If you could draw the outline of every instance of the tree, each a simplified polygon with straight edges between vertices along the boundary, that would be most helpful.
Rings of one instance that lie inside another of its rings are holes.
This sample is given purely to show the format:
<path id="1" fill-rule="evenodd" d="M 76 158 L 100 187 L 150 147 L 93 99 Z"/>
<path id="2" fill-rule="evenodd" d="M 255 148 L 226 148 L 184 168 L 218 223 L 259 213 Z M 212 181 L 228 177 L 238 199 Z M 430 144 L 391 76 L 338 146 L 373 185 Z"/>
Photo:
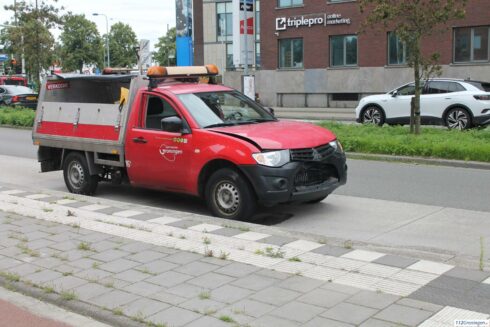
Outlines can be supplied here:
<path id="1" fill-rule="evenodd" d="M 102 40 L 97 29 L 96 24 L 86 19 L 84 15 L 75 15 L 69 14 L 64 17 L 64 22 L 63 31 L 60 36 L 61 46 L 61 55 L 62 65 L 64 69 L 69 71 L 76 70 L 83 71 L 84 65 L 94 65 L 101 66 L 101 62 L 103 61 L 103 47 Z"/>
<path id="2" fill-rule="evenodd" d="M 135 32 L 133 30 L 129 25 L 119 22 L 111 26 L 109 37 L 109 42 L 111 66 L 116 67 L 133 67 L 137 62 L 137 54 L 135 49 L 138 45 L 138 43 Z"/>
<path id="3" fill-rule="evenodd" d="M 463 18 L 465 14 L 465 7 L 468 0 L 412 0 L 408 1 L 402 0 L 360 0 L 361 12 L 368 11 L 365 26 L 373 27 L 381 24 L 385 29 L 389 28 L 405 43 L 407 51 L 407 63 L 414 70 L 415 90 L 415 95 L 412 100 L 411 113 L 411 133 L 420 134 L 420 108 L 421 80 L 430 78 L 430 76 L 440 74 L 441 68 L 438 64 L 440 53 L 425 54 L 421 47 L 422 41 L 427 37 L 448 29 L 446 23 L 451 20 Z"/>
<path id="4" fill-rule="evenodd" d="M 1 40 L 6 46 L 6 50 L 12 54 L 19 54 L 24 53 L 26 61 L 26 71 L 38 86 L 40 83 L 40 76 L 41 72 L 51 66 L 53 58 L 55 39 L 49 30 L 59 26 L 63 22 L 58 15 L 60 8 L 43 0 L 33 2 L 19 1 L 12 5 L 4 6 L 4 9 L 12 12 L 12 19 L 7 24 L 13 27 L 4 28 L 0 36 Z M 56 3 L 58 0 L 51 0 L 50 3 Z"/>
<path id="5" fill-rule="evenodd" d="M 166 35 L 159 38 L 157 43 L 155 46 L 156 50 L 153 54 L 153 59 L 161 65 L 170 66 L 176 66 L 176 28 L 174 27 L 169 29 Z"/>

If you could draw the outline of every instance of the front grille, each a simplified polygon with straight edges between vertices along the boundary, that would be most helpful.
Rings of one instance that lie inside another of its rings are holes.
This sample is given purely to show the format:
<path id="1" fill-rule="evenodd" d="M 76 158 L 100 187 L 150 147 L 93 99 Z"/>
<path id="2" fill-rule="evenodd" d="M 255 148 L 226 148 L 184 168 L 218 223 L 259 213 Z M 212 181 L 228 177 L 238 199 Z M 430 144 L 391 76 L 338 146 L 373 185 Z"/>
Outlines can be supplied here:
<path id="1" fill-rule="evenodd" d="M 313 164 L 312 166 L 306 167 L 301 168 L 296 175 L 294 181 L 294 185 L 296 188 L 301 187 L 306 187 L 321 184 L 325 182 L 331 178 L 338 179 L 338 176 L 334 167 L 330 165 L 317 164 Z"/>
<path id="2" fill-rule="evenodd" d="M 331 155 L 336 150 L 328 144 L 324 144 L 315 148 L 295 149 L 290 150 L 291 156 L 291 161 L 299 161 L 303 162 L 310 161 L 322 161 Z"/>

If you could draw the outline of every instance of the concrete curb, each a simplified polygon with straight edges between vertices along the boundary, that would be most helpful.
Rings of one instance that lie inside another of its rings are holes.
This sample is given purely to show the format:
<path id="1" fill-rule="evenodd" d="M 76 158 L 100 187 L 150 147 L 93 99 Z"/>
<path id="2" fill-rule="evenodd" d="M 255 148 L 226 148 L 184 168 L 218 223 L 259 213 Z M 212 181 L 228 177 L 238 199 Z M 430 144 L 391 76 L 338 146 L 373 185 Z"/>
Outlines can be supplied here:
<path id="1" fill-rule="evenodd" d="M 5 278 L 0 276 L 0 287 L 43 301 L 72 312 L 89 317 L 99 322 L 108 324 L 112 326 L 131 327 L 141 327 L 149 325 L 136 322 L 125 316 L 116 316 L 110 311 L 106 310 L 102 310 L 97 306 L 77 300 L 66 301 L 61 299 L 58 293 L 51 293 L 49 294 L 40 289 L 35 286 L 31 286 L 22 281 L 16 282 L 8 282 Z"/>
<path id="2" fill-rule="evenodd" d="M 393 155 L 375 154 L 348 152 L 346 154 L 349 159 L 365 160 L 382 161 L 395 162 L 410 163 L 430 165 L 463 168 L 490 170 L 490 163 L 483 162 L 456 160 L 429 158 L 418 157 L 400 156 Z"/>

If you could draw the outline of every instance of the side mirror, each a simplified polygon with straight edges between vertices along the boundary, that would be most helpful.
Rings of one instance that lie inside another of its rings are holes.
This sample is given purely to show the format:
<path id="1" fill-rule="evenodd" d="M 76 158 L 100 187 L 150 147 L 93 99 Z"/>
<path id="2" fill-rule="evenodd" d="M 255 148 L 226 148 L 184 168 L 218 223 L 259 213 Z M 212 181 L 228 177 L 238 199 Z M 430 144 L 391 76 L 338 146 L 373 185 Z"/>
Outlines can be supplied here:
<path id="1" fill-rule="evenodd" d="M 269 107 L 266 108 L 272 116 L 275 116 L 275 112 L 273 108 Z"/>
<path id="2" fill-rule="evenodd" d="M 183 126 L 183 122 L 181 118 L 177 116 L 169 116 L 171 117 L 166 117 L 162 119 L 161 120 L 161 128 L 163 131 L 175 133 L 182 133 Z"/>
<path id="3" fill-rule="evenodd" d="M 398 93 L 398 92 L 396 89 L 394 92 L 393 90 L 392 97 L 397 97 Z"/>

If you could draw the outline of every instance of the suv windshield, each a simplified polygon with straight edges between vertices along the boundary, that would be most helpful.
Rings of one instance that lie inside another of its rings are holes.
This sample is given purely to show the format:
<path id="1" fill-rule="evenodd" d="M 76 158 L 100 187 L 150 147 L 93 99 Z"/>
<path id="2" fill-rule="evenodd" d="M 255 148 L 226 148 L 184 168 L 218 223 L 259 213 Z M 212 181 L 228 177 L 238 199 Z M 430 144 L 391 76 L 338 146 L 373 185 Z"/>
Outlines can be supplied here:
<path id="1" fill-rule="evenodd" d="M 242 124 L 248 124 L 272 121 L 276 120 L 273 116 L 257 104 L 244 95 L 236 91 L 227 91 L 223 92 L 211 92 L 197 93 L 181 94 L 177 96 L 185 106 L 199 125 L 201 127 L 205 128 L 237 125 Z"/>

